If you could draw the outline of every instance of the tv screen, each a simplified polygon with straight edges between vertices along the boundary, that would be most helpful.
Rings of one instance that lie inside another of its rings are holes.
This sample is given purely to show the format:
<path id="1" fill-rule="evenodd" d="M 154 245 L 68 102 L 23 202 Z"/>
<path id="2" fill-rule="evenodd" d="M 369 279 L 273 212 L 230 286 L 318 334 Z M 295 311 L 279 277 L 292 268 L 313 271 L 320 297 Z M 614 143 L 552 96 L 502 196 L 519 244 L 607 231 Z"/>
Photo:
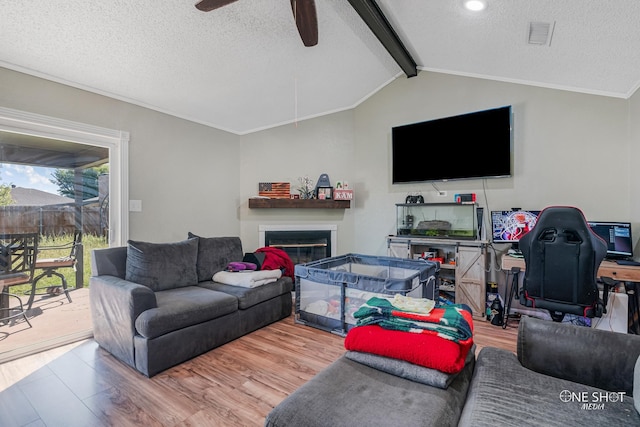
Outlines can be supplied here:
<path id="1" fill-rule="evenodd" d="M 512 128 L 512 120 L 511 105 L 503 107 L 395 127 L 392 128 L 392 180 L 394 184 L 403 183 L 511 176 Z"/>
<path id="2" fill-rule="evenodd" d="M 631 224 L 627 222 L 606 222 L 588 221 L 589 227 L 607 243 L 607 258 L 628 258 L 633 257 L 632 239 L 631 232 Z"/>
<path id="3" fill-rule="evenodd" d="M 521 237 L 532 229 L 535 225 L 540 211 L 513 210 L 511 211 L 491 211 L 492 239 L 493 243 L 517 243 Z"/>

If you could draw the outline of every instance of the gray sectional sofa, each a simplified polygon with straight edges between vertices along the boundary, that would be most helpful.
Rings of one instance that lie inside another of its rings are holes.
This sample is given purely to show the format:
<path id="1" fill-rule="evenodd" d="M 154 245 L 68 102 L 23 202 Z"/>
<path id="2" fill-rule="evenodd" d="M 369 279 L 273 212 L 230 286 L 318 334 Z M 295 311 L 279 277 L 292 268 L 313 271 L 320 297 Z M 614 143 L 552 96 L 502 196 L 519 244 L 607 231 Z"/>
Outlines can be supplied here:
<path id="1" fill-rule="evenodd" d="M 524 317 L 519 324 L 517 355 L 504 350 L 488 347 L 481 349 L 476 360 L 472 361 L 443 388 L 420 383 L 361 364 L 343 356 L 285 399 L 268 414 L 264 425 L 269 427 L 300 426 L 311 427 L 364 425 L 369 426 L 534 426 L 640 426 L 640 336 L 612 332 Z"/>
<path id="2" fill-rule="evenodd" d="M 99 345 L 120 360 L 149 377 L 278 320 L 288 317 L 292 309 L 292 281 L 290 277 L 283 277 L 274 282 L 256 287 L 231 286 L 211 281 L 214 274 L 225 269 L 229 262 L 242 261 L 244 255 L 240 239 L 236 237 L 203 238 L 190 234 L 190 238 L 182 242 L 165 243 L 128 242 L 128 246 L 94 250 L 92 254 L 92 276 L 90 280 L 90 303 L 93 325 L 94 338 Z"/>

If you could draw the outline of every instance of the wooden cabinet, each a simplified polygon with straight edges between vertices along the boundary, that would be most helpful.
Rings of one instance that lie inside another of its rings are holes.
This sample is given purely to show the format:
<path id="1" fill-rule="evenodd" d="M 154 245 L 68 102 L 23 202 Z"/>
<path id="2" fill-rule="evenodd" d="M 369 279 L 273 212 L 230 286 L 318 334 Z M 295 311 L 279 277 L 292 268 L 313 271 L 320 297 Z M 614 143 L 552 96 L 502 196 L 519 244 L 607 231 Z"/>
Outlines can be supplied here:
<path id="1" fill-rule="evenodd" d="M 411 253 L 411 247 L 409 239 L 401 239 L 397 241 L 389 240 L 388 243 L 388 256 L 400 258 L 407 258 L 412 259 L 414 258 Z"/>
<path id="2" fill-rule="evenodd" d="M 486 242 L 475 240 L 436 239 L 395 236 L 389 236 L 387 240 L 388 256 L 415 259 L 425 252 L 429 252 L 442 259 L 439 277 L 439 295 L 448 301 L 465 304 L 471 308 L 474 317 L 481 318 L 485 316 L 486 302 L 486 288 L 487 258 Z"/>
<path id="3" fill-rule="evenodd" d="M 455 302 L 468 305 L 472 310 L 474 317 L 481 317 L 485 315 L 486 303 L 486 259 L 484 247 L 474 247 L 458 246 L 457 251 L 455 275 Z"/>

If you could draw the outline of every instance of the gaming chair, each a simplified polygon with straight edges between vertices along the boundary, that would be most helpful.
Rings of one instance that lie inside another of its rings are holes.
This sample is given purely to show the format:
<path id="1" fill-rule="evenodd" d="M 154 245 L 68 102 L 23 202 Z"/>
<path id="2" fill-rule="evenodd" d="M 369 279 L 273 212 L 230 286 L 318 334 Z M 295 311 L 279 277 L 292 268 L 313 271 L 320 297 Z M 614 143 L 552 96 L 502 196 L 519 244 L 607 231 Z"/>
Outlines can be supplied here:
<path id="1" fill-rule="evenodd" d="M 607 247 L 605 242 L 590 229 L 582 212 L 574 207 L 555 206 L 545 208 L 539 215 L 535 226 L 519 240 L 519 247 L 524 257 L 526 267 L 520 297 L 520 303 L 525 306 L 549 310 L 552 320 L 560 322 L 566 313 L 592 318 L 602 316 L 604 305 L 600 298 L 596 278 L 598 269 L 606 254 Z"/>

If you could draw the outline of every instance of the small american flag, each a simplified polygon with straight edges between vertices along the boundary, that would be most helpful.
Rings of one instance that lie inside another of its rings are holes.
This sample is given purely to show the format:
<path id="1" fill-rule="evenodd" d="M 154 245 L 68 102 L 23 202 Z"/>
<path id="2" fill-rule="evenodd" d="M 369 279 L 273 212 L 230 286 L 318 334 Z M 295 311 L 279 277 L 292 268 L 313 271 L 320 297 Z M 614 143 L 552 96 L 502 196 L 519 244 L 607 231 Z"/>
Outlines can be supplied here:
<path id="1" fill-rule="evenodd" d="M 286 182 L 260 182 L 259 185 L 259 196 L 273 198 L 283 198 L 290 199 L 290 183 Z"/>

